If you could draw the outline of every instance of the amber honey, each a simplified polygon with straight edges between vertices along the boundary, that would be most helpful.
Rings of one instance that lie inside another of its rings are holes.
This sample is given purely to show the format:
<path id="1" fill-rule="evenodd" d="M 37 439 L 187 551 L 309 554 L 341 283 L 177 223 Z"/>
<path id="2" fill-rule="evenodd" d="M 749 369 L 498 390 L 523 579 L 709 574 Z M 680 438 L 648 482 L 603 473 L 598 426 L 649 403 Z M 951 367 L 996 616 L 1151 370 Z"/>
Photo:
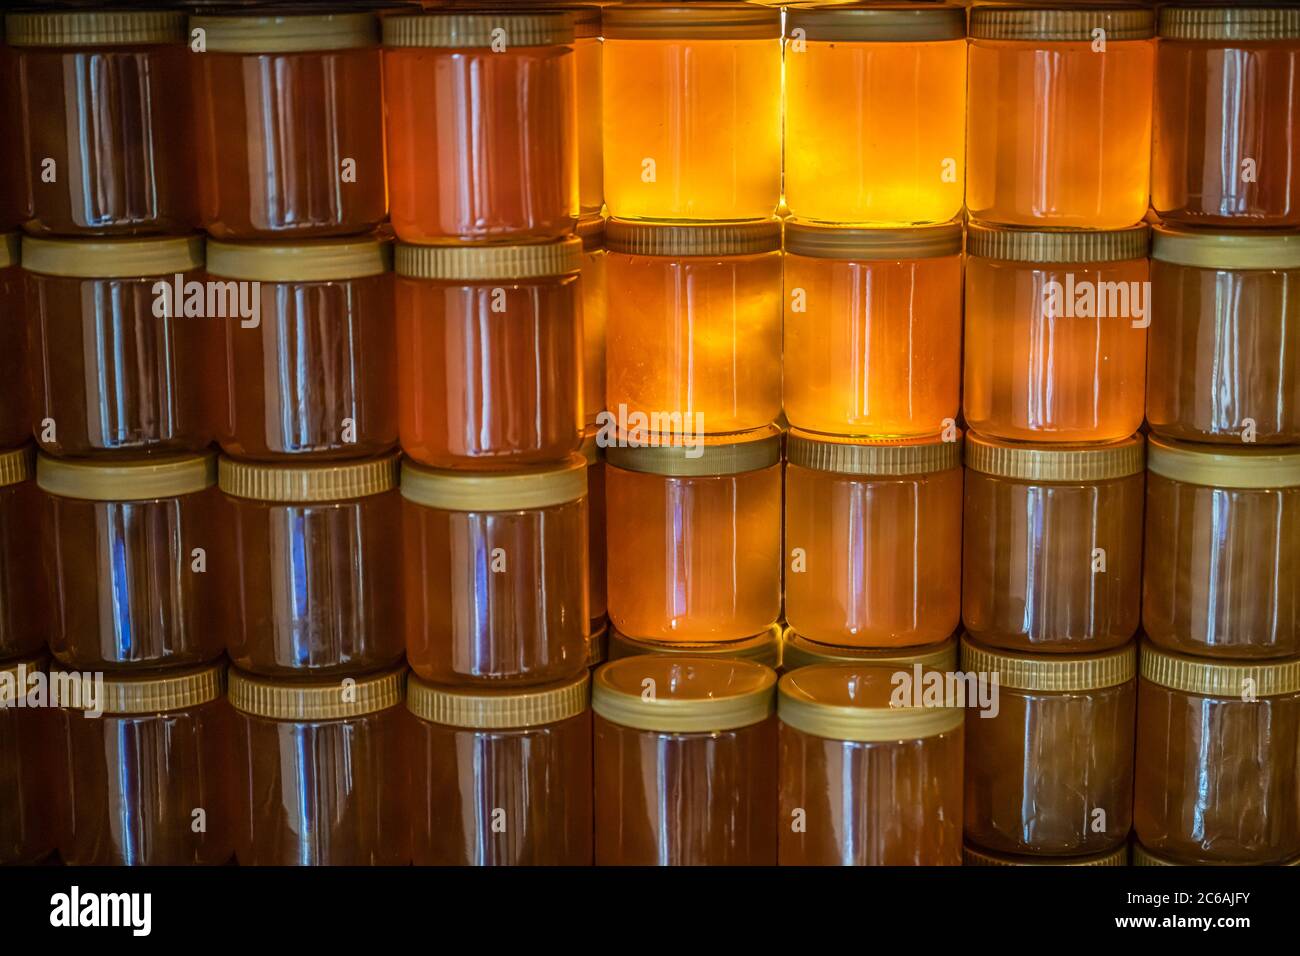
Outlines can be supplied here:
<path id="1" fill-rule="evenodd" d="M 588 611 L 593 632 L 603 626 L 607 610 L 606 590 L 607 586 L 605 466 L 604 449 L 598 444 L 598 433 L 590 428 L 586 434 L 582 448 L 582 453 L 587 462 L 588 516 Z"/>
<path id="2" fill-rule="evenodd" d="M 21 320 L 24 313 L 24 281 L 20 263 L 20 245 L 18 233 L 0 234 L 0 315 L 6 316 L 0 323 L 0 448 L 13 448 L 26 442 L 32 435 L 28 381 L 28 338 L 26 324 Z"/>
<path id="3" fill-rule="evenodd" d="M 45 669 L 44 658 L 30 657 L 0 663 L 0 716 L 0 804 L 5 810 L 0 816 L 0 865 L 33 864 L 47 857 L 55 850 L 62 816 L 63 753 L 58 715 L 48 708 L 18 706 L 18 701 L 29 697 L 24 689 L 13 695 L 8 688 L 19 686 L 19 681 Z"/>
<path id="4" fill-rule="evenodd" d="M 776 669 L 781 666 L 781 624 L 774 624 L 758 634 L 738 640 L 701 642 L 657 641 L 634 638 L 611 628 L 607 641 L 608 659 L 613 660 L 645 654 L 657 654 L 684 657 L 703 657 L 748 660 Z"/>
<path id="5" fill-rule="evenodd" d="M 33 560 L 33 542 L 40 542 L 40 496 L 35 485 L 35 458 L 29 446 L 9 451 L 0 451 L 0 661 L 30 657 L 43 649 L 46 639 L 44 597 L 39 560 Z"/>
<path id="6" fill-rule="evenodd" d="M 937 644 L 892 648 L 869 648 L 823 644 L 809 640 L 787 626 L 782 637 L 781 648 L 781 667 L 785 673 L 816 664 L 854 664 L 868 667 L 892 665 L 896 670 L 912 672 L 915 665 L 920 664 L 924 670 L 955 671 L 958 666 L 958 642 L 955 636 Z"/>
<path id="7" fill-rule="evenodd" d="M 584 421 L 589 425 L 597 423 L 599 412 L 605 409 L 607 312 L 606 254 L 605 245 L 604 220 L 596 216 L 581 219 L 577 231 L 583 246 L 580 274 L 582 298 L 583 356 L 583 394 L 582 398 Z"/>

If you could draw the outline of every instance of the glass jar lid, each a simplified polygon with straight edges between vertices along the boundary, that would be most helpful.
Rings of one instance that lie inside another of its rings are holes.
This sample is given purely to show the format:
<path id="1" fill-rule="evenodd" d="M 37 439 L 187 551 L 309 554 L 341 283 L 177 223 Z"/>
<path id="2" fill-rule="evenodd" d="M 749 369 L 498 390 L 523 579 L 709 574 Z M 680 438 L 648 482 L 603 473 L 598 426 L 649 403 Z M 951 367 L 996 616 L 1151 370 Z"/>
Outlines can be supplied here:
<path id="1" fill-rule="evenodd" d="M 7 43 L 16 47 L 63 47 L 141 45 L 183 43 L 185 39 L 185 17 L 181 12 L 116 10 L 112 11 L 80 11 L 17 13 L 5 16 L 5 35 Z"/>
<path id="2" fill-rule="evenodd" d="M 204 30 L 206 53 L 246 53 L 251 54 L 329 51 L 370 47 L 377 44 L 379 37 L 378 21 L 374 14 L 361 12 L 329 14 L 317 13 L 296 15 L 287 13 L 261 14 L 252 12 L 248 15 L 193 16 L 189 19 L 190 30 L 200 29 Z"/>
<path id="3" fill-rule="evenodd" d="M 1009 689 L 1033 692 L 1080 692 L 1106 689 L 1126 683 L 1136 677 L 1137 669 L 1135 644 L 1131 643 L 1115 650 L 1096 654 L 1031 655 L 1000 650 L 976 644 L 967 634 L 961 640 L 962 670 L 968 673 L 998 674 L 999 685 Z"/>
<path id="4" fill-rule="evenodd" d="M 0 269 L 19 265 L 21 260 L 20 253 L 20 233 L 16 232 L 0 234 Z"/>
<path id="5" fill-rule="evenodd" d="M 781 224 L 777 219 L 714 223 L 665 223 L 610 219 L 606 222 L 606 248 L 611 252 L 632 255 L 667 257 L 711 257 L 749 255 L 778 251 L 781 247 Z"/>
<path id="6" fill-rule="evenodd" d="M 805 40 L 813 41 L 848 42 L 925 42 L 966 39 L 966 14 L 964 9 L 955 5 L 927 3 L 908 5 L 857 4 L 819 8 L 790 8 L 787 12 L 786 37 L 801 29 Z"/>
<path id="7" fill-rule="evenodd" d="M 30 657 L 7 661 L 0 663 L 0 710 L 13 705 L 18 701 L 25 701 L 37 693 L 37 686 L 32 682 L 33 675 L 45 673 L 49 659 L 42 653 Z"/>
<path id="8" fill-rule="evenodd" d="M 519 471 L 483 472 L 459 472 L 426 468 L 407 459 L 402 462 L 400 485 L 402 496 L 408 500 L 429 507 L 452 511 L 474 512 L 483 511 L 513 511 L 551 507 L 580 499 L 587 493 L 587 458 L 573 453 L 563 465 Z"/>
<path id="9" fill-rule="evenodd" d="M 661 733 L 710 733 L 738 729 L 761 722 L 773 713 L 776 673 L 769 667 L 750 661 L 729 658 L 656 655 L 638 655 L 608 662 L 597 669 L 593 683 L 593 710 L 602 718 L 620 726 Z"/>
<path id="10" fill-rule="evenodd" d="M 384 274 L 392 269 L 392 248 L 390 243 L 377 237 L 367 238 L 320 239 L 309 243 L 291 244 L 277 242 L 237 243 L 209 240 L 206 249 L 206 271 L 215 277 L 272 282 L 303 282 L 354 279 Z"/>
<path id="11" fill-rule="evenodd" d="M 1196 444 L 1153 436 L 1148 437 L 1148 468 L 1154 474 L 1175 481 L 1212 487 L 1247 489 L 1265 489 L 1300 486 L 1300 448 L 1282 446 Z"/>
<path id="12" fill-rule="evenodd" d="M 404 666 L 395 670 L 356 678 L 342 678 L 330 682 L 314 681 L 309 682 L 271 681 L 231 668 L 229 675 L 229 698 L 234 708 L 249 715 L 278 720 L 316 721 L 353 718 L 379 712 L 402 703 L 408 670 Z"/>
<path id="13" fill-rule="evenodd" d="M 1144 639 L 1141 646 L 1140 671 L 1143 678 L 1159 686 L 1189 694 L 1225 698 L 1250 699 L 1300 693 L 1300 658 L 1276 661 L 1236 662 L 1192 657 L 1163 650 Z"/>
<path id="14" fill-rule="evenodd" d="M 588 668 L 594 668 L 605 662 L 608 658 L 609 633 L 610 627 L 607 620 L 594 632 L 588 636 Z"/>
<path id="15" fill-rule="evenodd" d="M 382 34 L 384 46 L 398 48 L 406 47 L 454 49 L 476 48 L 503 49 L 571 44 L 575 39 L 575 22 L 571 15 L 559 12 L 470 12 L 458 11 L 403 14 L 384 17 Z"/>
<path id="16" fill-rule="evenodd" d="M 1144 442 L 1139 434 L 1115 441 L 1092 443 L 1027 443 L 1006 441 L 966 432 L 965 463 L 967 468 L 994 476 L 1034 482 L 1081 482 L 1107 480 L 1141 473 L 1144 469 Z"/>
<path id="17" fill-rule="evenodd" d="M 891 441 L 818 434 L 791 428 L 787 437 L 787 460 L 790 464 L 820 471 L 867 477 L 888 477 L 927 474 L 960 467 L 962 445 L 959 431 L 955 440 L 947 441 L 939 436 Z"/>
<path id="18" fill-rule="evenodd" d="M 394 453 L 382 457 L 358 461 L 343 461 L 305 465 L 238 461 L 223 455 L 219 462 L 219 485 L 222 491 L 234 497 L 271 502 L 326 502 L 362 498 L 390 491 L 398 486 L 400 454 Z"/>
<path id="19" fill-rule="evenodd" d="M 139 715 L 163 713 L 198 706 L 218 699 L 225 689 L 226 665 L 224 660 L 213 664 L 179 670 L 163 669 L 134 673 L 107 673 L 103 675 L 102 694 L 97 700 L 91 695 L 86 676 L 64 671 L 66 680 L 82 682 L 82 690 L 68 706 L 72 709 L 88 710 L 93 703 L 106 715 Z M 56 672 L 51 674 L 51 680 L 57 679 Z"/>
<path id="20" fill-rule="evenodd" d="M 412 675 L 407 685 L 407 709 L 420 719 L 434 723 L 468 729 L 522 729 L 556 723 L 584 713 L 588 708 L 590 693 L 589 675 L 585 671 L 577 678 L 562 684 L 522 689 L 462 689 L 431 685 Z"/>
<path id="21" fill-rule="evenodd" d="M 1203 41 L 1237 41 L 1241 42 L 1291 40 L 1300 38 L 1300 8 L 1279 6 L 1232 6 L 1164 7 L 1159 12 L 1158 36 L 1163 39 Z"/>
<path id="22" fill-rule="evenodd" d="M 1212 269 L 1244 270 L 1300 269 L 1300 230 L 1223 230 L 1154 225 L 1151 256 L 1154 260 L 1192 267 Z"/>
<path id="23" fill-rule="evenodd" d="M 861 648 L 827 645 L 814 642 L 798 634 L 791 628 L 787 628 L 782 643 L 782 665 L 786 672 L 816 664 L 847 663 L 865 665 L 890 665 L 910 669 L 919 663 L 926 670 L 950 671 L 956 669 L 958 660 L 957 640 L 954 636 L 938 644 L 919 646 L 891 648 Z"/>
<path id="24" fill-rule="evenodd" d="M 771 425 L 758 429 L 737 433 L 685 436 L 670 434 L 655 435 L 636 433 L 628 435 L 620 434 L 605 446 L 606 460 L 609 464 L 626 470 L 672 477 L 705 477 L 738 474 L 763 469 L 776 464 L 781 460 L 781 431 L 776 425 Z M 662 439 L 671 443 L 653 445 L 647 442 Z"/>
<path id="25" fill-rule="evenodd" d="M 780 624 L 774 624 L 759 634 L 738 640 L 702 643 L 698 642 L 657 642 L 634 638 L 624 634 L 611 626 L 608 641 L 608 654 L 610 661 L 633 656 L 651 654 L 729 658 L 754 661 L 776 669 L 780 663 Z"/>
<path id="26" fill-rule="evenodd" d="M 902 228 L 872 228 L 838 227 L 789 219 L 784 226 L 784 249 L 789 254 L 817 258 L 853 261 L 864 260 L 896 261 L 961 255 L 963 243 L 963 228 L 961 222 L 953 222 Z"/>
<path id="27" fill-rule="evenodd" d="M 1151 39 L 1154 35 L 1155 20 L 1153 11 L 1136 7 L 1071 8 L 1023 6 L 1019 7 L 972 7 L 970 18 L 970 35 L 972 39 L 1054 42 L 1092 42 L 1095 30 L 1105 30 L 1106 41 L 1141 40 Z"/>
<path id="28" fill-rule="evenodd" d="M 947 703 L 937 706 L 918 706 L 913 699 L 900 707 L 897 702 L 902 686 L 896 677 L 900 670 L 895 664 L 815 664 L 788 672 L 781 678 L 778 688 L 778 716 L 783 723 L 801 732 L 828 739 L 859 742 L 880 742 L 922 739 L 954 731 L 963 725 L 965 712 L 963 707 Z M 912 671 L 901 671 L 911 679 Z"/>
<path id="29" fill-rule="evenodd" d="M 109 239 L 49 239 L 27 236 L 22 239 L 22 264 L 28 272 L 67 277 L 86 278 L 136 278 L 165 276 L 192 271 L 204 266 L 204 243 L 201 237 Z"/>
<path id="30" fill-rule="evenodd" d="M 6 451 L 0 451 L 0 488 L 32 479 L 35 473 L 35 455 L 33 446 L 26 445 L 19 448 Z"/>
<path id="31" fill-rule="evenodd" d="M 214 451 L 199 454 L 143 456 L 131 459 L 56 459 L 42 453 L 37 455 L 36 475 L 38 487 L 49 493 L 75 499 L 106 501 L 146 500 L 174 497 L 198 492 L 217 484 L 217 457 Z"/>
<path id="32" fill-rule="evenodd" d="M 1129 866 L 1129 853 L 1127 844 L 1123 844 L 1115 849 L 1107 852 L 1075 857 L 1040 857 L 996 854 L 991 852 L 977 849 L 967 845 L 963 847 L 963 865 L 970 866 L 1060 866 L 1081 867 L 1104 866 Z"/>
<path id="33" fill-rule="evenodd" d="M 413 245 L 400 242 L 396 244 L 394 267 L 397 274 L 405 277 L 447 281 L 512 280 L 557 276 L 578 272 L 581 268 L 583 245 L 580 238 L 567 238 L 560 241 L 514 245 Z"/>
<path id="34" fill-rule="evenodd" d="M 605 40 L 644 39 L 724 40 L 777 39 L 781 36 L 781 12 L 778 6 L 767 7 L 756 4 L 694 2 L 690 3 L 627 3 L 604 8 L 602 12 L 603 33 Z"/>
<path id="35" fill-rule="evenodd" d="M 1148 255 L 1150 243 L 1150 228 L 1145 224 L 1112 230 L 1050 229 L 1035 230 L 1016 227 L 970 223 L 967 229 L 967 250 L 970 256 L 1035 264 L 1112 262 L 1144 258 Z"/>

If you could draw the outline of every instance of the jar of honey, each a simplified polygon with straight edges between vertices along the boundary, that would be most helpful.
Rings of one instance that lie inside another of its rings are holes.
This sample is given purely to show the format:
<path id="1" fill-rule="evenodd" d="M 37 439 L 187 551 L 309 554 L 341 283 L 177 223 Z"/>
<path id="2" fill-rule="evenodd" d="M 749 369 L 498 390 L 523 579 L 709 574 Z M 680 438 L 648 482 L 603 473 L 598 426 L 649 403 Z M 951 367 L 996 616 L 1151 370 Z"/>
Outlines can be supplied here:
<path id="1" fill-rule="evenodd" d="M 587 463 L 588 530 L 588 611 L 593 632 L 605 623 L 607 611 L 606 591 L 607 583 L 606 536 L 605 459 L 604 449 L 599 443 L 597 430 L 588 428 L 582 448 L 582 453 Z"/>
<path id="2" fill-rule="evenodd" d="M 0 452 L 0 661 L 29 657 L 43 651 L 46 641 L 48 618 L 43 601 L 44 591 L 39 554 L 32 553 L 41 546 L 40 499 L 35 482 L 35 459 L 30 445 L 22 448 Z"/>
<path id="3" fill-rule="evenodd" d="M 400 244 L 396 247 L 397 381 L 401 448 L 417 462 L 444 469 L 515 468 L 562 461 L 581 447 L 583 423 L 583 343 L 582 298 L 578 273 L 582 265 L 582 242 L 575 237 L 550 243 L 474 246 L 415 246 Z"/>
<path id="4" fill-rule="evenodd" d="M 0 234 L 15 229 L 31 217 L 30 185 L 27 170 L 27 156 L 25 150 L 16 148 L 0 149 Z M 4 45 L 4 18 L 0 16 L 0 143 L 19 144 L 22 136 L 21 107 L 21 92 L 19 80 L 18 56 L 15 50 Z"/>
<path id="5" fill-rule="evenodd" d="M 425 681 L 450 685 L 536 685 L 573 679 L 586 668 L 589 630 L 587 460 L 574 454 L 564 465 L 522 472 L 480 473 L 439 472 L 404 462 L 401 477 L 405 550 L 406 636 L 408 659 L 413 670 Z"/>
<path id="6" fill-rule="evenodd" d="M 1084 445 L 1030 445 L 999 441 L 967 433 L 962 582 L 963 623 L 973 638 L 990 647 L 1022 652 L 1086 654 L 1126 645 L 1139 628 L 1141 610 L 1144 473 L 1143 442 L 1137 434 L 1121 441 Z"/>
<path id="7" fill-rule="evenodd" d="M 246 672 L 273 677 L 352 674 L 394 666 L 404 655 L 400 554 L 401 520 L 397 454 L 355 462 L 319 465 L 260 464 L 221 458 L 218 482 L 226 497 L 225 523 L 233 553 L 240 556 L 234 567 L 227 651 L 232 661 Z"/>
<path id="8" fill-rule="evenodd" d="M 1132 866 L 1185 866 L 1187 863 L 1152 853 L 1135 840 L 1133 845 Z M 1254 866 L 1258 864 L 1248 862 L 1231 862 L 1217 861 L 1210 863 L 1202 860 L 1193 865 L 1238 866 Z M 1289 866 L 1300 866 L 1300 857 L 1298 857 L 1272 865 Z"/>
<path id="9" fill-rule="evenodd" d="M 563 12 L 470 12 L 459 10 L 394 15 L 383 18 L 385 108 L 392 225 L 402 242 L 531 240 L 564 236 L 573 230 L 579 211 L 574 17 Z"/>
<path id="10" fill-rule="evenodd" d="M 958 4 L 856 4 L 840 7 L 789 8 L 785 30 L 784 193 L 791 215 L 820 222 L 894 224 L 945 222 L 961 214 L 965 176 L 966 62 L 966 13 Z"/>
<path id="11" fill-rule="evenodd" d="M 1278 444 L 1300 444 L 1300 352 L 1294 344 L 1300 332 L 1300 233 L 1274 230 L 1232 231 L 1155 226 L 1151 262 L 1153 319 L 1149 334 L 1147 417 L 1152 432 L 1163 437 L 1199 442 Z"/>
<path id="12" fill-rule="evenodd" d="M 602 115 L 603 77 L 603 46 L 601 38 L 601 11 L 598 5 L 580 5 L 572 9 L 575 31 L 575 62 L 576 82 L 575 103 L 577 124 L 579 205 L 583 216 L 599 215 L 604 204 Z"/>
<path id="13" fill-rule="evenodd" d="M 961 865 L 963 732 L 964 711 L 946 697 L 938 705 L 921 704 L 921 686 L 900 694 L 914 674 L 889 665 L 822 664 L 803 667 L 782 677 L 778 689 L 780 792 L 777 820 L 781 866 L 858 865 Z"/>
<path id="14" fill-rule="evenodd" d="M 1300 804 L 1295 786 L 1300 767 L 1300 659 L 1249 663 L 1195 659 L 1143 644 L 1139 687 L 1134 826 L 1143 848 L 1184 865 L 1215 863 L 1279 864 L 1300 855 Z"/>
<path id="15" fill-rule="evenodd" d="M 467 690 L 433 686 L 413 678 L 408 688 L 407 707 L 414 716 L 410 750 L 413 851 L 415 865 L 534 865 L 591 866 L 593 856 L 592 728 L 589 706 L 590 680 L 586 671 L 564 683 L 526 690 Z"/>
<path id="16" fill-rule="evenodd" d="M 192 56 L 201 223 L 211 235 L 225 239 L 303 238 L 366 232 L 387 218 L 380 48 L 376 16 L 364 12 L 329 14 L 260 13 L 255 10 L 237 15 L 192 17 L 189 30 L 202 32 L 202 48 Z"/>
<path id="17" fill-rule="evenodd" d="M 1162 219 L 1171 222 L 1225 226 L 1300 226 L 1300 150 L 1293 133 L 1300 121 L 1300 15 L 1283 5 L 1249 6 L 1222 3 L 1214 6 L 1162 6 L 1159 17 L 1153 124 L 1152 206 Z"/>
<path id="18" fill-rule="evenodd" d="M 966 205 L 972 219 L 1009 225 L 1068 227 L 1111 230 L 1141 222 L 1148 209 L 1154 64 L 1154 12 L 1134 6 L 1062 8 L 1062 6 L 973 7 L 970 16 Z"/>
<path id="19" fill-rule="evenodd" d="M 1149 229 L 1144 225 L 1113 231 L 1028 231 L 970 225 L 965 304 L 964 412 L 968 425 L 979 434 L 1020 441 L 1098 442 L 1128 437 L 1142 425 L 1145 399 L 1147 326 L 1152 322 L 1148 260 Z"/>
<path id="20" fill-rule="evenodd" d="M 34 864 L 50 856 L 56 848 L 61 828 L 64 761 L 56 713 L 40 700 L 35 682 L 44 676 L 45 662 L 43 656 L 0 662 L 0 780 L 0 806 L 5 810 L 0 816 L 0 865 Z"/>
<path id="21" fill-rule="evenodd" d="M 610 662 L 596 670 L 593 683 L 595 790 L 595 856 L 597 865 L 668 865 L 773 866 L 777 861 L 777 766 L 774 670 L 751 661 L 683 656 L 640 655 Z"/>
<path id="22" fill-rule="evenodd" d="M 759 428 L 779 417 L 781 406 L 782 269 L 780 224 L 775 220 L 727 224 L 654 224 L 610 220 L 606 226 L 608 310 L 605 407 L 621 422 L 644 418 L 653 432 L 724 433 Z"/>
<path id="23" fill-rule="evenodd" d="M 781 433 L 773 426 L 737 435 L 696 436 L 690 445 L 633 445 L 626 435 L 606 449 L 608 605 L 612 625 L 622 633 L 646 641 L 706 643 L 741 640 L 765 630 L 781 616 Z"/>
<path id="24" fill-rule="evenodd" d="M 194 668 L 148 671 L 114 675 L 105 680 L 98 695 L 89 693 L 90 681 L 82 677 L 80 706 L 65 706 L 62 711 L 69 815 L 67 832 L 59 841 L 62 860 L 73 866 L 229 864 L 234 852 L 235 803 L 237 790 L 233 715 L 224 696 L 225 662 Z"/>
<path id="25" fill-rule="evenodd" d="M 819 435 L 792 428 L 788 436 L 785 484 L 785 613 L 790 626 L 809 639 L 823 644 L 880 648 L 921 645 L 946 640 L 960 624 L 960 593 L 953 585 L 961 576 L 962 484 L 960 433 L 952 441 L 939 436 L 886 443 Z"/>
<path id="26" fill-rule="evenodd" d="M 584 420 L 588 425 L 597 424 L 600 411 L 605 409 L 606 322 L 607 309 L 605 229 L 605 220 L 597 216 L 583 218 L 579 223 L 577 233 L 582 242 L 583 249 L 580 272 L 582 300 L 583 344 L 584 365 L 583 370 L 583 400 Z"/>
<path id="27" fill-rule="evenodd" d="M 993 853 L 967 846 L 963 848 L 963 866 L 1056 866 L 1079 867 L 1108 866 L 1129 866 L 1129 848 L 1126 843 L 1116 849 L 1102 853 L 1080 856 L 1063 856 L 1059 857 L 1041 856 L 1034 857 L 1000 854 Z M 1134 865 L 1141 865 L 1136 862 L 1136 847 Z"/>
<path id="28" fill-rule="evenodd" d="M 818 664 L 854 664 L 868 667 L 893 665 L 895 670 L 913 671 L 914 666 L 918 664 L 925 670 L 954 671 L 958 668 L 958 644 L 955 635 L 940 643 L 911 647 L 881 648 L 869 648 L 820 644 L 806 638 L 787 626 L 782 639 L 781 666 L 787 672 Z"/>
<path id="29" fill-rule="evenodd" d="M 664 654 L 674 656 L 722 658 L 748 660 L 776 669 L 781 666 L 781 624 L 774 624 L 757 634 L 740 640 L 704 642 L 660 641 L 641 640 L 612 629 L 608 642 L 608 655 L 610 660 L 646 654 Z"/>
<path id="30" fill-rule="evenodd" d="M 774 215 L 781 195 L 781 113 L 782 91 L 781 10 L 743 2 L 694 2 L 686 3 L 625 3 L 603 9 L 604 58 L 603 78 L 604 193 L 610 215 L 618 218 L 709 221 L 760 219 Z"/>
<path id="31" fill-rule="evenodd" d="M 24 281 L 20 263 L 20 241 L 18 232 L 0 234 L 0 315 L 5 316 L 0 322 L 0 449 L 13 448 L 26 442 L 32 435 L 29 394 L 28 331 L 21 318 L 24 314 Z"/>
<path id="32" fill-rule="evenodd" d="M 213 351 L 211 376 L 217 381 L 217 436 L 227 454 L 257 460 L 358 458 L 382 454 L 397 445 L 396 353 L 390 247 L 377 237 L 317 240 L 303 244 L 208 242 L 207 271 L 211 279 L 239 297 L 239 309 L 226 309 L 218 319 L 223 346 Z"/>
<path id="33" fill-rule="evenodd" d="M 207 318 L 206 297 L 187 297 L 185 286 L 202 290 L 203 243 L 198 237 L 147 239 L 50 240 L 29 238 L 23 240 L 23 262 L 27 274 L 28 364 L 34 395 L 34 431 L 43 451 L 56 456 L 83 456 L 101 453 L 194 452 L 207 448 L 212 439 L 212 417 L 208 410 L 206 362 L 218 351 L 215 323 Z"/>
<path id="34" fill-rule="evenodd" d="M 45 623 L 51 652 L 65 666 L 81 669 L 116 669 L 209 663 L 222 655 L 226 642 L 220 626 L 230 594 L 225 568 L 232 555 L 226 549 L 216 481 L 216 455 L 210 453 L 102 461 L 70 461 L 38 455 L 37 484 L 44 493 L 40 507 L 43 574 L 49 597 L 50 619 Z"/>
<path id="35" fill-rule="evenodd" d="M 406 674 L 406 668 L 329 682 L 271 682 L 231 669 L 229 697 L 237 713 L 236 776 L 240 789 L 235 837 L 236 856 L 241 865 L 401 866 L 411 863 L 411 838 L 407 778 L 407 714 L 402 706 Z"/>
<path id="36" fill-rule="evenodd" d="M 11 14 L 6 17 L 7 41 L 17 53 L 22 139 L 5 142 L 14 150 L 20 141 L 28 153 L 25 164 L 34 215 L 24 226 L 32 233 L 66 235 L 184 232 L 194 227 L 197 218 L 190 142 L 191 99 L 183 14 L 175 10 L 57 10 Z"/>
<path id="37" fill-rule="evenodd" d="M 962 317 L 962 225 L 958 222 L 904 229 L 855 229 L 788 221 L 785 226 L 784 285 L 784 411 L 792 426 L 815 432 L 882 437 L 933 435 L 957 418 L 960 400 Z"/>
<path id="38" fill-rule="evenodd" d="M 1209 657 L 1242 658 L 1274 658 L 1300 655 L 1300 448 L 1288 448 L 1191 444 L 1153 437 L 1149 439 L 1142 627 L 1153 643 L 1166 650 Z"/>
<path id="39" fill-rule="evenodd" d="M 962 671 L 997 683 L 997 696 L 989 707 L 968 700 L 966 735 L 965 837 L 971 844 L 1002 854 L 1067 856 L 1102 853 L 1124 846 L 1131 828 L 1136 696 L 1136 643 L 1094 655 L 1041 655 L 996 651 L 964 638 L 962 645 Z"/>

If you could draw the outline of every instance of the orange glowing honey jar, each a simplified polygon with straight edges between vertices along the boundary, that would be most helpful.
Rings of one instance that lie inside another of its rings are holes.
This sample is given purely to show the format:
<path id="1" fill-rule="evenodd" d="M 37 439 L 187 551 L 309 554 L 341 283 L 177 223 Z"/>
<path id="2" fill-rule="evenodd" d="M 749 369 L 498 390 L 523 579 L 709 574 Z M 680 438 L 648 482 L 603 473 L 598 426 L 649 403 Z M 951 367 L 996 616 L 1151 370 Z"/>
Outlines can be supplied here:
<path id="1" fill-rule="evenodd" d="M 582 299 L 583 353 L 583 401 L 584 421 L 589 425 L 597 423 L 599 413 L 605 409 L 607 309 L 605 222 L 600 216 L 584 217 L 577 226 L 577 234 L 582 241 L 582 257 L 580 271 Z"/>

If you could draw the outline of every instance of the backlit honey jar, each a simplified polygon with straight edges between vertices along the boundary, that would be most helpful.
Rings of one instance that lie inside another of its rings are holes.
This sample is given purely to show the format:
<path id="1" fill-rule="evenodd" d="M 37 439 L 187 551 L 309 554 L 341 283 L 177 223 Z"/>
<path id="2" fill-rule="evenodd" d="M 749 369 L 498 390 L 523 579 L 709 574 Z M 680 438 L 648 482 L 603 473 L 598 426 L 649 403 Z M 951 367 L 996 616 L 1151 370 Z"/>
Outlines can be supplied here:
<path id="1" fill-rule="evenodd" d="M 763 631 L 750 637 L 735 641 L 689 642 L 652 641 L 633 638 L 612 629 L 608 639 L 608 655 L 610 660 L 645 654 L 662 654 L 676 656 L 727 658 L 749 660 L 776 669 L 780 667 L 781 657 L 781 624 L 774 624 Z"/>

